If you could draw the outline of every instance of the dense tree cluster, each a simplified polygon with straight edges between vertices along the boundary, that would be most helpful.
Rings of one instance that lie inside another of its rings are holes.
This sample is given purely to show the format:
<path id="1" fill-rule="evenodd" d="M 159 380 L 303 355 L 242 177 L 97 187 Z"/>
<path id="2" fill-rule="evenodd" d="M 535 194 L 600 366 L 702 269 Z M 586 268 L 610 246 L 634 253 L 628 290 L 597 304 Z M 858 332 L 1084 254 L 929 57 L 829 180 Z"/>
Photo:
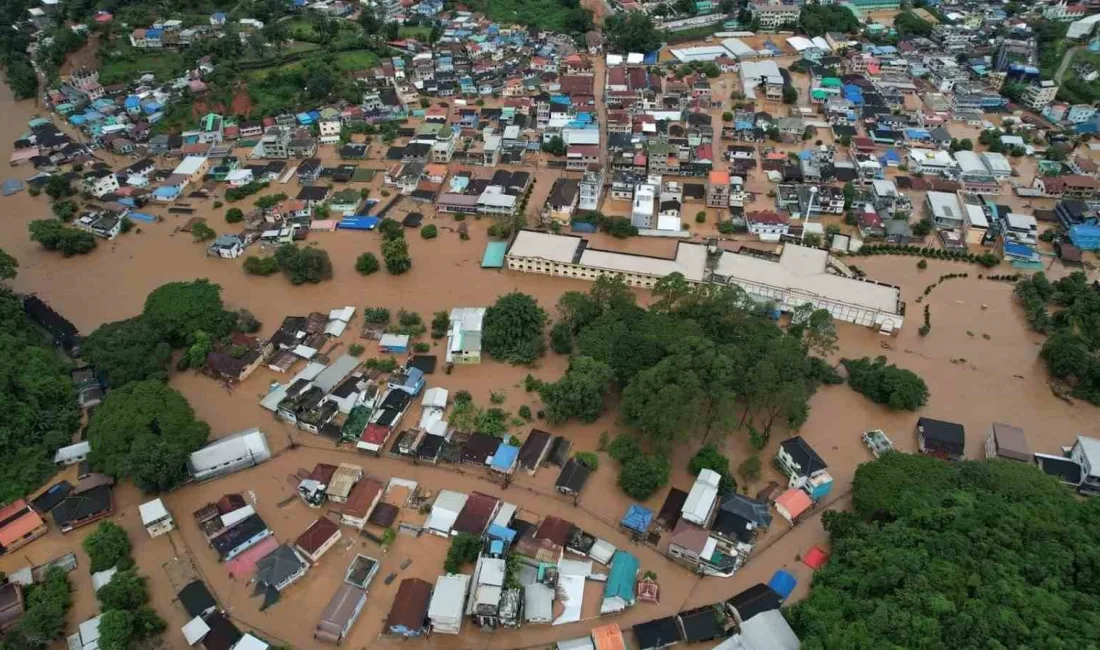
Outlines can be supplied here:
<path id="1" fill-rule="evenodd" d="M 631 52 L 651 52 L 656 50 L 661 46 L 663 39 L 662 33 L 657 29 L 651 17 L 643 11 L 632 10 L 625 12 L 612 14 L 606 18 L 604 28 L 609 51 L 622 53 Z"/>
<path id="2" fill-rule="evenodd" d="M 0 281 L 13 279 L 17 276 L 18 270 L 18 261 L 12 256 L 2 249 L 0 249 Z"/>
<path id="3" fill-rule="evenodd" d="M 852 389 L 863 394 L 874 402 L 885 405 L 892 409 L 915 411 L 926 403 L 929 395 L 929 390 L 923 379 L 911 371 L 900 368 L 893 364 L 888 364 L 885 356 L 880 356 L 873 360 L 868 357 L 857 359 L 843 359 L 842 363 L 848 372 L 848 382 Z"/>
<path id="4" fill-rule="evenodd" d="M 1041 350 L 1041 356 L 1052 376 L 1069 384 L 1075 396 L 1100 406 L 1100 293 L 1095 290 L 1083 272 L 1077 272 L 1051 283 L 1042 272 L 1017 282 L 1015 293 L 1024 310 L 1029 323 L 1034 330 L 1049 335 Z"/>
<path id="5" fill-rule="evenodd" d="M 110 392 L 95 412 L 88 427 L 88 439 L 92 447 L 90 461 L 93 469 L 115 477 L 129 477 L 144 492 L 159 492 L 172 489 L 188 478 L 187 462 L 190 454 L 206 442 L 210 429 L 206 423 L 196 419 L 193 409 L 179 392 L 158 381 L 146 380 L 131 383 Z"/>
<path id="6" fill-rule="evenodd" d="M 788 611 L 788 617 L 806 650 L 902 648 L 1077 648 L 1095 646 L 1100 609 L 1100 559 L 1095 532 L 1100 529 L 1100 500 L 1078 501 L 1054 480 L 1028 464 L 1002 461 L 969 461 L 950 464 L 922 456 L 894 453 L 858 467 L 853 484 L 853 512 L 827 511 L 823 520 L 831 540 L 831 562 L 815 573 L 811 595 Z"/>
<path id="7" fill-rule="evenodd" d="M 634 438 L 627 434 L 619 434 L 608 448 L 609 455 L 620 464 L 620 471 L 617 482 L 621 489 L 632 498 L 643 501 L 655 494 L 658 489 L 667 483 L 671 467 L 667 455 L 645 453 L 638 445 Z"/>
<path id="8" fill-rule="evenodd" d="M 53 642 L 61 638 L 66 626 L 66 614 L 72 603 L 71 588 L 65 571 L 58 566 L 47 569 L 41 581 L 28 586 L 25 591 L 25 612 L 14 628 L 10 629 L 0 642 L 0 650 L 43 650 L 51 646 Z"/>
<path id="9" fill-rule="evenodd" d="M 470 533 L 460 533 L 452 539 L 444 564 L 444 572 L 449 573 L 459 573 L 463 567 L 476 561 L 482 546 L 481 537 Z"/>
<path id="10" fill-rule="evenodd" d="M 4 360 L 0 365 L 0 502 L 7 503 L 32 491 L 57 470 L 51 460 L 59 447 L 69 444 L 80 423 L 80 415 L 69 374 L 69 369 L 25 314 L 19 298 L 7 289 L 0 288 L 0 359 Z"/>
<path id="11" fill-rule="evenodd" d="M 484 318 L 482 338 L 483 349 L 494 358 L 516 365 L 529 365 L 546 351 L 545 330 L 547 315 L 534 298 L 529 295 L 518 292 L 513 292 L 500 297 L 487 311 Z"/>
<path id="12" fill-rule="evenodd" d="M 104 522 L 82 543 L 91 561 L 90 572 L 95 572 L 114 568 L 118 569 L 109 582 L 98 589 L 95 594 L 100 603 L 103 614 L 99 629 L 99 646 L 105 650 L 127 650 L 137 642 L 161 633 L 166 629 L 166 624 L 148 604 L 149 596 L 145 578 L 138 573 L 131 555 L 132 546 L 125 530 L 110 522 Z"/>
<path id="13" fill-rule="evenodd" d="M 66 257 L 88 253 L 95 249 L 96 245 L 95 236 L 88 232 L 77 228 L 65 225 L 61 220 L 55 219 L 32 220 L 29 225 L 30 238 L 47 250 L 60 252 Z"/>
<path id="14" fill-rule="evenodd" d="M 896 32 L 899 37 L 913 36 L 926 37 L 931 37 L 934 25 L 920 17 L 911 11 L 904 11 L 895 16 L 893 25 Z"/>
<path id="15" fill-rule="evenodd" d="M 548 421 L 552 424 L 559 424 L 573 417 L 585 422 L 593 422 L 599 417 L 603 410 L 605 396 L 610 386 L 614 373 L 607 364 L 582 355 L 571 360 L 568 371 L 558 382 L 543 384 L 540 388 L 540 394 L 546 407 L 545 414 Z"/>
<path id="16" fill-rule="evenodd" d="M 127 569 L 133 564 L 131 555 L 132 545 L 125 530 L 113 522 L 103 521 L 82 543 L 82 548 L 88 556 L 90 564 L 89 571 L 94 573 L 108 570 L 112 568 Z"/>
<path id="17" fill-rule="evenodd" d="M 849 8 L 838 5 L 807 4 L 800 12 L 798 26 L 803 33 L 811 37 L 824 36 L 826 32 L 838 32 L 850 34 L 858 33 L 861 28 L 861 23 Z"/>
<path id="18" fill-rule="evenodd" d="M 306 283 L 316 284 L 332 278 L 333 270 L 328 253 L 324 250 L 313 246 L 299 247 L 291 243 L 283 244 L 276 252 L 274 258 L 279 267 L 294 286 Z"/>

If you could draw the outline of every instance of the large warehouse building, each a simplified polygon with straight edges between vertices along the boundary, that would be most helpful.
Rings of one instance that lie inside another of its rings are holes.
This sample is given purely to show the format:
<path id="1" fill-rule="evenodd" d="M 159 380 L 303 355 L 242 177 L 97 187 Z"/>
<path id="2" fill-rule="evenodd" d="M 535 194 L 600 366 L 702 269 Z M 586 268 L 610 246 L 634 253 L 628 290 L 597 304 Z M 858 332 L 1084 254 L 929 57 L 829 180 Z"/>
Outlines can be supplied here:
<path id="1" fill-rule="evenodd" d="M 778 256 L 755 251 L 751 254 L 724 250 L 716 245 L 678 241 L 674 257 L 668 258 L 603 250 L 589 247 L 586 239 L 573 235 L 558 235 L 523 229 L 514 238 L 505 258 L 509 270 L 594 281 L 604 274 L 621 275 L 630 286 L 652 288 L 658 279 L 679 271 L 691 283 L 735 284 L 755 299 L 774 302 L 786 312 L 807 303 L 828 310 L 836 320 L 858 324 L 888 332 L 901 328 L 904 318 L 904 307 L 898 287 L 845 276 L 829 271 L 830 258 L 827 251 L 795 245 L 786 245 Z"/>

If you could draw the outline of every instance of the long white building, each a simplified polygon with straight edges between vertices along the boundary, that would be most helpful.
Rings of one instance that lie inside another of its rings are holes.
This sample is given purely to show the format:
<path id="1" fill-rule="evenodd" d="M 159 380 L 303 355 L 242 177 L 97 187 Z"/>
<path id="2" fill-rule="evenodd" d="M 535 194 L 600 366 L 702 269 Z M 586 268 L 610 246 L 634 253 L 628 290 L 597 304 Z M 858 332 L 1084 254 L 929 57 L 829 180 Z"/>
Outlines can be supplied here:
<path id="1" fill-rule="evenodd" d="M 652 288 L 658 279 L 679 272 L 692 284 L 710 283 L 738 285 L 757 301 L 772 301 L 785 312 L 807 303 L 828 310 L 836 320 L 858 324 L 890 332 L 901 327 L 904 320 L 904 307 L 898 287 L 836 274 L 829 270 L 830 257 L 826 250 L 787 244 L 779 255 L 747 254 L 721 249 L 717 246 L 683 241 L 677 243 L 674 257 L 668 258 L 590 248 L 586 239 L 573 235 L 558 235 L 523 229 L 514 238 L 505 258 L 509 270 L 594 281 L 602 275 L 621 275 L 630 286 Z"/>

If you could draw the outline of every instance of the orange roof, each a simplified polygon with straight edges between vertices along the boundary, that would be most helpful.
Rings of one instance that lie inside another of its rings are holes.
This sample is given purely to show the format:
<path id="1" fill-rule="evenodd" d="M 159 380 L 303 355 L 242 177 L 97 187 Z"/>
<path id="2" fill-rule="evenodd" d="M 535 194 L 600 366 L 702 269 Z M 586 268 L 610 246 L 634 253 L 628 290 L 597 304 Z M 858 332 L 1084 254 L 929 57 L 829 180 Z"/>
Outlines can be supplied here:
<path id="1" fill-rule="evenodd" d="M 32 532 L 45 525 L 41 517 L 27 506 L 25 501 L 21 500 L 4 509 L 3 513 L 9 516 L 20 509 L 11 510 L 15 506 L 20 505 L 25 512 L 0 529 L 0 545 L 6 547 L 13 544 Z"/>
<path id="2" fill-rule="evenodd" d="M 709 179 L 712 184 L 730 184 L 730 175 L 728 171 L 715 170 L 710 172 Z"/>
<path id="3" fill-rule="evenodd" d="M 613 623 L 607 625 L 599 626 L 592 629 L 591 634 L 596 650 L 625 650 L 626 646 L 619 624 Z"/>
<path id="4" fill-rule="evenodd" d="M 424 169 L 425 173 L 431 176 L 435 176 L 446 177 L 448 168 L 447 165 L 441 164 L 427 164 Z"/>
<path id="5" fill-rule="evenodd" d="M 792 519 L 797 517 L 811 507 L 812 503 L 808 495 L 802 490 L 792 487 L 775 499 L 776 506 L 781 506 L 785 509 Z"/>

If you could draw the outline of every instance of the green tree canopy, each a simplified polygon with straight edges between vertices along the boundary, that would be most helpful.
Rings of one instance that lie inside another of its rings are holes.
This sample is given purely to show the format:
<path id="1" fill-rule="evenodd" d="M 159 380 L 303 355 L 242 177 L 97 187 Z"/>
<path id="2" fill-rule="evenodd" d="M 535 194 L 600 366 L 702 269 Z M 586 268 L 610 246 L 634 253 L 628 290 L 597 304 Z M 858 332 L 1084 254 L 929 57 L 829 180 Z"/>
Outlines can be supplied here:
<path id="1" fill-rule="evenodd" d="M 160 382 L 139 380 L 110 392 L 96 411 L 88 427 L 88 439 L 92 447 L 90 458 L 92 468 L 115 477 L 129 476 L 144 492 L 158 492 L 171 489 L 188 478 L 187 460 L 190 454 L 205 443 L 209 434 L 209 426 L 204 422 L 196 420 L 193 410 L 181 394 Z"/>
<path id="2" fill-rule="evenodd" d="M 99 624 L 99 647 L 103 650 L 130 650 L 135 635 L 134 614 L 126 610 L 111 610 L 103 614 Z"/>
<path id="3" fill-rule="evenodd" d="M 911 371 L 899 368 L 895 365 L 888 364 L 885 356 L 880 356 L 873 360 L 868 357 L 857 359 L 843 359 L 842 363 L 848 372 L 848 383 L 855 390 L 863 394 L 873 401 L 887 406 L 892 409 L 915 411 L 926 403 L 929 395 L 928 387 L 920 377 Z"/>
<path id="4" fill-rule="evenodd" d="M 660 455 L 643 455 L 635 457 L 623 464 L 618 479 L 618 483 L 625 493 L 632 498 L 641 501 L 648 499 L 661 487 L 667 483 L 670 470 L 670 465 L 666 456 Z"/>
<path id="5" fill-rule="evenodd" d="M 139 575 L 135 567 L 126 570 L 117 572 L 111 579 L 109 583 L 103 586 L 96 592 L 96 596 L 100 603 L 103 610 L 122 609 L 133 611 L 138 609 L 147 602 L 149 597 L 145 578 Z"/>
<path id="6" fill-rule="evenodd" d="M 84 340 L 83 348 L 85 357 L 105 378 L 109 386 L 120 387 L 130 382 L 148 379 L 166 380 L 168 365 L 171 359 L 171 347 L 149 323 L 146 318 L 139 316 L 125 320 L 103 324 Z"/>
<path id="7" fill-rule="evenodd" d="M 133 563 L 131 556 L 132 546 L 127 533 L 124 529 L 110 521 L 103 521 L 97 527 L 95 531 L 86 537 L 82 543 L 82 547 L 89 558 L 90 564 L 89 570 L 94 573 L 108 570 L 112 568 L 128 569 Z"/>
<path id="8" fill-rule="evenodd" d="M 311 246 L 299 247 L 291 243 L 282 245 L 276 252 L 274 258 L 281 269 L 294 286 L 306 283 L 316 284 L 332 278 L 333 272 L 331 261 L 328 254 L 325 250 Z"/>
<path id="9" fill-rule="evenodd" d="M 461 533 L 453 537 L 444 564 L 444 571 L 448 573 L 459 573 L 463 567 L 476 561 L 483 545 L 480 536 L 469 533 Z"/>
<path id="10" fill-rule="evenodd" d="M 42 580 L 27 587 L 25 591 L 25 613 L 14 629 L 10 630 L 0 643 L 0 650 L 40 650 L 49 647 L 52 642 L 61 637 L 65 630 L 67 612 L 72 602 L 71 588 L 65 571 L 59 567 L 50 567 L 46 572 Z"/>
<path id="11" fill-rule="evenodd" d="M 482 341 L 484 350 L 493 357 L 517 365 L 529 364 L 544 353 L 546 344 L 544 334 L 547 316 L 534 298 L 529 295 L 518 292 L 513 292 L 500 297 L 491 307 L 486 310 L 483 327 Z"/>
<path id="12" fill-rule="evenodd" d="M 2 249 L 0 249 L 0 280 L 10 280 L 16 277 L 18 270 L 18 261 L 12 256 Z"/>
<path id="13" fill-rule="evenodd" d="M 61 252 L 65 257 L 92 252 L 96 246 L 96 239 L 92 234 L 83 230 L 68 226 L 56 218 L 30 221 L 29 228 L 31 240 L 39 243 L 47 250 Z"/>
<path id="14" fill-rule="evenodd" d="M 649 15 L 644 12 L 636 10 L 632 10 L 624 13 L 615 13 L 608 16 L 605 21 L 604 30 L 607 40 L 608 50 L 612 52 L 626 53 L 631 52 L 651 52 L 657 50 L 663 41 L 661 32 L 657 29 Z"/>
<path id="15" fill-rule="evenodd" d="M 408 248 L 408 245 L 404 237 L 387 239 L 382 242 L 381 250 L 384 262 L 387 272 L 393 275 L 398 275 L 406 273 L 411 269 L 412 261 Z"/>
<path id="16" fill-rule="evenodd" d="M 613 378 L 613 371 L 607 364 L 588 357 L 581 356 L 572 360 L 566 373 L 558 382 L 541 384 L 540 393 L 546 408 L 546 418 L 552 424 L 559 424 L 573 417 L 585 422 L 593 422 L 601 415 L 604 405 L 604 398 Z"/>
<path id="17" fill-rule="evenodd" d="M 236 318 L 234 314 L 225 310 L 220 295 L 221 287 L 204 278 L 190 282 L 176 282 L 168 283 L 156 289 L 147 296 L 143 314 L 155 331 L 174 348 L 181 348 L 189 345 L 194 333 L 201 330 L 219 339 L 232 331 Z"/>
<path id="18" fill-rule="evenodd" d="M 361 275 L 368 276 L 378 271 L 380 267 L 379 259 L 371 252 L 365 252 L 358 256 L 355 266 L 356 271 Z"/>
<path id="19" fill-rule="evenodd" d="M 948 463 L 916 455 L 892 453 L 857 468 L 853 484 L 853 512 L 827 511 L 822 518 L 831 542 L 831 561 L 814 575 L 811 595 L 788 611 L 789 620 L 807 650 L 842 648 L 1088 648 L 1096 643 L 1096 623 L 1100 618 L 1100 557 L 1096 545 L 1096 530 L 1100 529 L 1100 501 L 1079 502 L 1053 479 L 1029 464 L 1001 460 Z"/>

